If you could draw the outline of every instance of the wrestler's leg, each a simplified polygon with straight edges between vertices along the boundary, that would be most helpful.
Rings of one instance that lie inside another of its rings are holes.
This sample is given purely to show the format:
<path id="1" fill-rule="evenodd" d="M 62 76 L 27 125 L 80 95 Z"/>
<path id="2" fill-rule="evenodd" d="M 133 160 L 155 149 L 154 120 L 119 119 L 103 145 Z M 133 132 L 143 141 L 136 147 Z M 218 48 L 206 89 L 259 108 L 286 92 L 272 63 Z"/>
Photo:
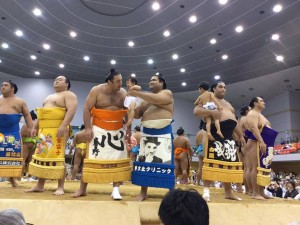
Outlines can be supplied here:
<path id="1" fill-rule="evenodd" d="M 137 196 L 135 200 L 138 201 L 144 201 L 147 197 L 147 193 L 148 187 L 142 186 L 141 185 L 141 190 L 139 195 Z"/>
<path id="2" fill-rule="evenodd" d="M 252 196 L 253 192 L 253 187 L 251 179 L 252 164 L 251 163 L 249 151 L 249 146 L 248 142 L 244 147 L 243 149 L 244 157 L 245 166 L 244 169 L 244 174 L 245 178 L 248 188 L 248 195 Z"/>
<path id="3" fill-rule="evenodd" d="M 132 162 L 136 161 L 136 159 L 137 155 L 134 153 L 130 151 L 130 157 L 131 161 L 134 161 Z"/>
<path id="4" fill-rule="evenodd" d="M 177 179 L 180 169 L 180 164 L 179 159 L 174 159 L 175 169 L 175 178 Z"/>
<path id="5" fill-rule="evenodd" d="M 61 196 L 59 195 L 64 195 L 64 190 L 65 176 L 64 177 L 64 178 L 58 180 L 58 187 L 54 193 L 52 194 L 54 195 Z"/>
<path id="6" fill-rule="evenodd" d="M 242 183 L 238 183 L 236 184 L 237 190 L 238 193 L 243 193 Z M 238 156 L 240 162 L 243 162 L 243 158 L 244 158 L 242 154 L 239 149 L 240 148 L 237 148 L 237 152 Z M 243 180 L 244 184 L 245 184 L 244 178 Z"/>
<path id="7" fill-rule="evenodd" d="M 257 145 L 256 141 L 248 140 L 247 145 L 248 151 L 249 161 L 251 165 L 251 181 L 253 190 L 252 197 L 253 198 L 259 200 L 265 200 L 265 198 L 259 194 L 259 187 L 257 184 L 257 168 L 258 164 L 257 159 Z"/>
<path id="8" fill-rule="evenodd" d="M 202 173 L 203 161 L 203 157 L 200 157 L 199 155 L 199 165 L 196 177 L 197 178 L 196 183 L 197 181 L 197 185 L 200 185 L 200 181 L 202 178 Z"/>
<path id="9" fill-rule="evenodd" d="M 75 148 L 74 160 L 74 164 L 71 175 L 72 175 L 71 180 L 74 180 L 79 170 L 80 165 L 82 161 L 81 149 L 77 148 Z"/>
<path id="10" fill-rule="evenodd" d="M 42 192 L 44 191 L 44 187 L 46 180 L 47 179 L 40 178 L 35 186 L 27 190 L 24 191 L 27 192 Z"/>
<path id="11" fill-rule="evenodd" d="M 188 182 L 188 166 L 189 164 L 188 159 L 188 155 L 186 153 L 182 152 L 178 157 L 179 157 L 179 162 L 182 173 L 182 178 L 181 183 L 183 184 L 187 184 Z"/>
<path id="12" fill-rule="evenodd" d="M 247 177 L 248 170 L 247 167 L 247 155 L 246 144 L 244 144 L 241 148 L 242 155 L 243 171 L 243 178 L 245 189 L 245 194 L 249 194 L 250 193 L 249 182 L 249 180 L 248 182 L 250 176 Z M 251 190 L 251 195 L 252 193 L 252 192 Z M 252 188 L 250 189 L 252 190 Z"/>
<path id="13" fill-rule="evenodd" d="M 234 195 L 233 196 L 231 185 L 231 183 L 227 183 L 223 182 L 225 193 L 225 199 L 236 200 L 241 201 L 242 199 Z"/>
<path id="14" fill-rule="evenodd" d="M 78 198 L 76 197 L 86 196 L 86 192 L 88 184 L 89 183 L 85 183 L 83 182 L 83 178 L 82 176 L 80 183 L 80 187 L 76 192 L 71 195 L 71 197 Z"/>
<path id="15" fill-rule="evenodd" d="M 215 119 L 214 122 L 215 122 L 215 126 L 217 130 L 216 134 L 217 133 L 221 138 L 225 138 L 224 137 L 221 131 L 220 127 L 220 123 L 219 119 Z"/>
<path id="16" fill-rule="evenodd" d="M 206 129 L 207 131 L 206 132 L 209 139 L 209 140 L 214 141 L 215 140 L 212 135 L 211 132 L 211 120 L 212 120 L 211 116 L 209 116 L 205 118 L 206 120 Z"/>
<path id="17" fill-rule="evenodd" d="M 121 183 L 122 182 L 113 182 L 113 190 L 111 194 L 111 197 L 115 200 L 122 200 L 122 196 L 121 196 L 119 191 L 119 187 Z"/>
<path id="18" fill-rule="evenodd" d="M 33 146 L 33 143 L 29 142 L 25 142 L 27 143 L 23 143 L 22 148 L 22 154 L 23 160 L 22 169 L 22 173 L 26 173 L 26 165 L 28 161 L 31 162 L 28 159 L 30 152 Z"/>

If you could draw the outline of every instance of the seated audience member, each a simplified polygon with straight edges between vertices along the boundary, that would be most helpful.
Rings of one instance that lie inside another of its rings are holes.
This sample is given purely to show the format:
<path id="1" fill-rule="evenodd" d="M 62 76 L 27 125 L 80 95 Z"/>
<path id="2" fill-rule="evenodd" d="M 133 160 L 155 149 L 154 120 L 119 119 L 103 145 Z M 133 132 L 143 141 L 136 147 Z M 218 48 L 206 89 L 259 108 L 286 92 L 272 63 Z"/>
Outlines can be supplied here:
<path id="1" fill-rule="evenodd" d="M 26 223 L 23 215 L 19 210 L 15 209 L 8 209 L 0 211 L 0 225 L 26 225 Z"/>
<path id="2" fill-rule="evenodd" d="M 292 181 L 288 181 L 286 185 L 287 186 L 287 190 L 284 196 L 284 198 L 294 199 L 298 194 L 298 192 L 295 188 L 295 182 L 291 180 Z"/>
<path id="3" fill-rule="evenodd" d="M 161 220 L 164 225 L 209 225 L 209 209 L 207 203 L 197 191 L 193 189 L 189 190 L 176 189 L 168 192 L 164 197 L 160 205 L 158 214 Z"/>
<path id="4" fill-rule="evenodd" d="M 275 181 L 272 181 L 270 185 L 267 189 L 270 193 L 271 192 L 274 197 L 282 198 L 283 196 L 283 191 L 279 184 L 279 182 L 274 180 Z"/>

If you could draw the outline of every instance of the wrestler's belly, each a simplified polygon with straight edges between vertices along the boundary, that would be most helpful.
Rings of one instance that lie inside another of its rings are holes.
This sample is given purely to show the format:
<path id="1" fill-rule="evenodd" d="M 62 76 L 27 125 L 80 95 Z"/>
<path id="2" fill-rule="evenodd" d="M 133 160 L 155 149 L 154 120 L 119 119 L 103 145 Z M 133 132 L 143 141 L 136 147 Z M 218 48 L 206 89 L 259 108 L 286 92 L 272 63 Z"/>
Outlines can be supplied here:
<path id="1" fill-rule="evenodd" d="M 230 120 L 236 120 L 235 116 L 231 111 L 227 109 L 224 109 L 221 111 L 220 122 L 228 120 L 232 119 Z"/>
<path id="2" fill-rule="evenodd" d="M 142 118 L 142 121 L 154 120 L 165 119 L 172 119 L 172 113 L 169 111 L 165 109 L 163 109 L 156 107 L 155 108 L 149 107 L 145 112 Z"/>

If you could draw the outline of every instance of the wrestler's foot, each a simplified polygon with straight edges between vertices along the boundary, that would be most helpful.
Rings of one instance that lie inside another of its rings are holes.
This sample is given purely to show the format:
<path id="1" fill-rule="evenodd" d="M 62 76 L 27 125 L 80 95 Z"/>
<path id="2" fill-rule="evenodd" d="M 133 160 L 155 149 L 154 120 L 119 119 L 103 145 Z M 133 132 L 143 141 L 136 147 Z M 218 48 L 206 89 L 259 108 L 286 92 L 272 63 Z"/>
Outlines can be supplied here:
<path id="1" fill-rule="evenodd" d="M 203 196 L 203 198 L 206 202 L 210 202 L 210 195 L 209 188 L 206 188 L 205 186 L 203 193 L 202 198 Z"/>
<path id="2" fill-rule="evenodd" d="M 81 190 L 83 189 L 78 189 L 76 192 L 71 195 L 71 197 L 75 198 L 79 197 L 86 196 L 86 191 Z"/>
<path id="3" fill-rule="evenodd" d="M 15 179 L 16 178 L 11 177 L 7 180 L 11 183 L 12 187 L 17 187 L 18 185 L 18 184 Z"/>
<path id="4" fill-rule="evenodd" d="M 210 141 L 215 141 L 214 137 L 210 134 L 212 133 L 207 133 L 207 135 Z"/>
<path id="5" fill-rule="evenodd" d="M 44 192 L 44 187 L 41 187 L 37 185 L 29 189 L 25 190 L 25 192 Z"/>
<path id="6" fill-rule="evenodd" d="M 250 190 L 247 194 L 250 196 L 254 195 L 253 194 L 252 190 L 251 192 Z"/>
<path id="7" fill-rule="evenodd" d="M 64 195 L 64 189 L 62 187 L 58 187 L 57 190 L 52 194 L 58 196 Z"/>
<path id="8" fill-rule="evenodd" d="M 122 200 L 122 197 L 119 192 L 119 188 L 117 187 L 113 187 L 113 192 L 112 190 L 111 197 L 115 200 Z"/>
<path id="9" fill-rule="evenodd" d="M 258 194 L 254 194 L 253 193 L 252 198 L 258 200 L 266 201 L 266 199 L 262 196 Z"/>
<path id="10" fill-rule="evenodd" d="M 136 196 L 135 200 L 140 202 L 145 200 L 147 198 L 147 194 L 145 194 L 141 192 L 138 196 Z"/>
<path id="11" fill-rule="evenodd" d="M 224 137 L 222 133 L 220 132 L 222 131 L 218 131 L 216 132 L 223 140 Z"/>
<path id="12" fill-rule="evenodd" d="M 238 201 L 242 201 L 242 199 L 232 194 L 228 195 L 225 195 L 225 199 L 234 200 Z"/>
<path id="13" fill-rule="evenodd" d="M 274 199 L 274 197 L 263 194 L 262 196 L 266 199 Z"/>

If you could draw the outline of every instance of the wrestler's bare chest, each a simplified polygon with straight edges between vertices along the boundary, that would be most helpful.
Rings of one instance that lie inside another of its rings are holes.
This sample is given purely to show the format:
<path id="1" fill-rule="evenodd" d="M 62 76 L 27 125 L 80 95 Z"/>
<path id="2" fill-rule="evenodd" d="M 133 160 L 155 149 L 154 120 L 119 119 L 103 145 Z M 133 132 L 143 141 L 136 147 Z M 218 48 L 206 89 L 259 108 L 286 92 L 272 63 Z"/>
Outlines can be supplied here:
<path id="1" fill-rule="evenodd" d="M 109 95 L 105 94 L 98 95 L 97 97 L 96 108 L 101 109 L 119 109 L 123 108 L 124 100 L 125 100 L 125 96 L 122 96 L 124 95 L 118 93 L 118 94 Z"/>
<path id="2" fill-rule="evenodd" d="M 47 108 L 50 107 L 58 107 L 65 108 L 66 106 L 65 99 L 64 95 L 54 94 L 49 96 L 45 99 L 45 100 L 43 104 L 43 106 Z"/>
<path id="3" fill-rule="evenodd" d="M 2 97 L 0 99 L 0 114 L 17 114 L 22 113 L 22 103 L 16 99 L 14 99 L 10 98 L 6 99 Z"/>

